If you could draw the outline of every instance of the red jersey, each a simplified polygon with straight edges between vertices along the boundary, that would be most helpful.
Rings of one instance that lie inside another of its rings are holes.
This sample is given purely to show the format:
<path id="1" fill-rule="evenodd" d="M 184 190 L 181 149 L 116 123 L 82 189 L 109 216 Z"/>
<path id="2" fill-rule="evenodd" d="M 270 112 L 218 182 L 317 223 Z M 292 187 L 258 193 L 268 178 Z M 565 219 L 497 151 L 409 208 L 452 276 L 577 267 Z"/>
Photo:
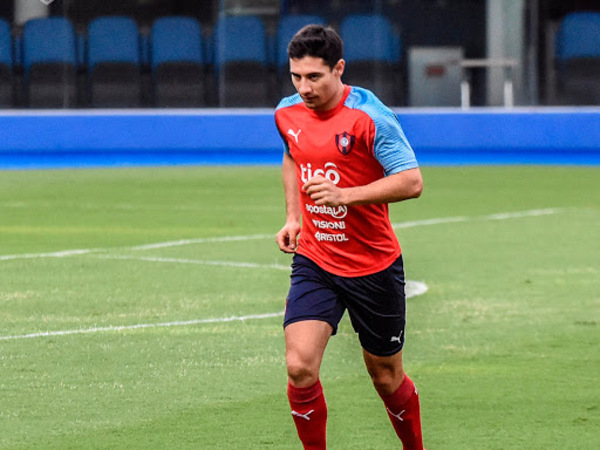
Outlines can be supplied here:
<path id="1" fill-rule="evenodd" d="M 344 96 L 337 106 L 330 110 L 322 112 L 307 108 L 298 94 L 282 99 L 275 112 L 275 121 L 284 143 L 284 149 L 294 160 L 300 194 L 302 225 L 297 252 L 309 258 L 326 271 L 340 276 L 355 277 L 376 273 L 389 267 L 401 254 L 401 249 L 389 219 L 387 204 L 331 207 L 317 206 L 301 188 L 312 176 L 322 175 L 341 188 L 366 185 L 387 175 L 418 167 L 414 153 L 406 139 L 395 114 L 380 102 L 374 94 L 362 88 L 345 86 Z"/>

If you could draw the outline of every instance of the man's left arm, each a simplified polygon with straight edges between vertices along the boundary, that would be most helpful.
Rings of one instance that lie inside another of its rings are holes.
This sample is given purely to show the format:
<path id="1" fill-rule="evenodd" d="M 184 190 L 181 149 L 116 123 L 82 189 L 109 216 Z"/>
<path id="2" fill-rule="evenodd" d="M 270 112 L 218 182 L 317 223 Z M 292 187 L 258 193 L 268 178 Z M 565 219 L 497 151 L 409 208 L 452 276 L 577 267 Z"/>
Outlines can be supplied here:
<path id="1" fill-rule="evenodd" d="M 329 180 L 321 176 L 316 176 L 310 179 L 302 188 L 317 205 L 334 206 L 391 203 L 419 197 L 423 189 L 423 180 L 419 168 L 412 168 L 384 177 L 366 185 L 346 188 L 339 188 Z"/>

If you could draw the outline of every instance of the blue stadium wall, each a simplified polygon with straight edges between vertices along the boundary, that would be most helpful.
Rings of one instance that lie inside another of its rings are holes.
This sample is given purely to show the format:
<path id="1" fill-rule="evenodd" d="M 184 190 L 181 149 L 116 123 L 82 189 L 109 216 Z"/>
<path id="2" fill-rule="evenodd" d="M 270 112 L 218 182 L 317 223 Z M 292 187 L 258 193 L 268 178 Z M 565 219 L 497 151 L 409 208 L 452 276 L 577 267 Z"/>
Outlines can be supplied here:
<path id="1" fill-rule="evenodd" d="M 192 164 L 280 164 L 282 152 L 281 142 L 274 125 L 272 110 L 154 110 L 8 111 L 0 112 L 0 169 Z M 509 164 L 545 164 L 600 165 L 600 108 L 519 109 L 510 110 L 496 109 L 440 109 L 422 110 L 400 109 L 395 111 L 422 165 Z"/>

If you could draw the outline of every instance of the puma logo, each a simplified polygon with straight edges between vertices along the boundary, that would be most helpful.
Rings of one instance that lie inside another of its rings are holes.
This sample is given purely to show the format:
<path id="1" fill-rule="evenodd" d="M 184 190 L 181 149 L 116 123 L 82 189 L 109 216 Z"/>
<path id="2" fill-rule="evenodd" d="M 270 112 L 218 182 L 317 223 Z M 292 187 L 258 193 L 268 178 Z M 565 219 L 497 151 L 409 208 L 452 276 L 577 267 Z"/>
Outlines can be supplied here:
<path id="1" fill-rule="evenodd" d="M 310 421 L 311 420 L 309 416 L 315 411 L 313 410 L 311 410 L 305 414 L 302 414 L 296 411 L 292 410 L 291 414 L 294 416 L 296 416 L 304 419 L 308 421 Z"/>
<path id="2" fill-rule="evenodd" d="M 300 129 L 296 132 L 295 132 L 290 128 L 287 133 L 289 135 L 293 136 L 295 140 L 296 143 L 298 143 L 298 137 L 301 132 L 301 129 Z"/>
<path id="3" fill-rule="evenodd" d="M 403 334 L 403 332 L 402 330 L 398 336 L 392 336 L 390 340 L 390 342 L 396 342 L 401 343 L 401 339 Z"/>
<path id="4" fill-rule="evenodd" d="M 386 408 L 389 414 L 394 417 L 398 420 L 402 422 L 405 420 L 402 417 L 402 413 L 403 415 L 406 411 L 407 410 L 403 410 L 397 414 L 395 414 L 388 408 Z"/>

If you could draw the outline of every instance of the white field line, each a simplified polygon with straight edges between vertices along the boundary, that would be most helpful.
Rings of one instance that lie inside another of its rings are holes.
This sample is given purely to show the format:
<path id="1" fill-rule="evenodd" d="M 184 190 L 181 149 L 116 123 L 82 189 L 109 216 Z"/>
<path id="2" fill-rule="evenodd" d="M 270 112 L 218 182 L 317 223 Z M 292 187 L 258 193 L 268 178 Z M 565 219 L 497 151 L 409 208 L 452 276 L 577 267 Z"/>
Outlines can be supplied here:
<path id="1" fill-rule="evenodd" d="M 189 239 L 173 241 L 130 247 L 129 250 L 147 250 L 161 248 L 166 248 L 186 245 L 207 243 L 228 242 L 237 241 L 258 240 L 274 238 L 274 235 L 266 234 L 258 234 L 260 235 L 238 236 L 219 237 L 211 238 L 207 238 Z"/>
<path id="2" fill-rule="evenodd" d="M 284 311 L 279 312 L 240 316 L 235 316 L 220 318 L 199 319 L 184 321 L 176 321 L 152 324 L 150 323 L 117 326 L 95 327 L 82 329 L 51 331 L 24 334 L 20 335 L 12 335 L 0 336 L 0 341 L 19 340 L 49 337 L 58 337 L 63 336 L 127 331 L 142 329 L 175 327 L 190 326 L 206 324 L 225 323 L 239 321 L 269 319 L 267 318 L 283 317 Z M 406 285 L 406 297 L 410 298 L 422 295 L 427 292 L 428 287 L 425 283 L 417 281 L 407 280 Z"/>
<path id="3" fill-rule="evenodd" d="M 0 341 L 17 340 L 46 337 L 107 332 L 115 332 L 140 329 L 185 326 L 204 324 L 263 319 L 283 316 L 283 312 L 277 312 L 264 314 L 178 321 L 153 324 L 139 324 L 118 326 L 96 327 L 84 329 L 72 330 L 52 331 L 15 335 L 0 336 Z M 501 213 L 476 217 L 459 216 L 398 223 L 391 225 L 396 229 L 480 220 L 499 220 L 557 214 L 561 209 L 551 208 L 507 213 Z M 111 259 L 136 260 L 154 262 L 196 264 L 249 268 L 289 270 L 289 267 L 275 264 L 264 264 L 237 262 L 155 257 L 114 256 L 103 254 L 96 257 Z M 131 250 L 145 250 L 203 243 L 225 242 L 264 239 L 269 239 L 274 236 L 266 234 L 262 235 L 238 236 L 191 239 L 120 248 Z M 57 258 L 105 252 L 111 249 L 75 249 L 55 252 L 31 254 L 9 255 L 0 255 L 0 261 L 4 260 L 50 258 Z M 407 280 L 406 289 L 407 298 L 413 297 L 424 294 L 428 289 L 427 284 L 417 281 Z"/>
<path id="4" fill-rule="evenodd" d="M 452 217 L 433 219 L 427 219 L 414 221 L 410 221 L 392 224 L 393 229 L 399 229 L 426 226 L 443 224 L 463 222 L 466 222 L 474 219 L 466 216 L 462 217 Z"/>
<path id="5" fill-rule="evenodd" d="M 96 327 L 84 329 L 55 331 L 52 331 L 9 336 L 0 336 L 0 341 L 13 340 L 18 340 L 45 337 L 74 335 L 77 334 L 89 334 L 105 332 L 115 332 L 141 329 L 175 327 L 196 325 L 203 324 L 224 323 L 228 322 L 252 320 L 264 319 L 283 316 L 283 312 L 270 313 L 253 315 L 227 317 L 223 318 L 215 318 L 168 322 L 152 324 L 139 324 L 119 326 Z"/>
<path id="6" fill-rule="evenodd" d="M 485 221 L 514 219 L 519 218 L 558 214 L 563 210 L 559 208 L 549 208 L 547 209 L 539 209 L 524 211 L 504 213 L 499 213 L 488 215 L 471 217 L 467 216 L 461 216 L 441 218 L 429 219 L 392 224 L 393 229 L 398 229 L 425 226 L 472 221 L 478 220 Z"/>
<path id="7" fill-rule="evenodd" d="M 96 258 L 115 260 L 130 260 L 154 262 L 184 264 L 212 265 L 215 266 L 232 267 L 281 270 L 289 272 L 292 268 L 288 265 L 248 263 L 231 261 L 222 261 L 200 260 L 181 258 L 148 257 L 111 255 L 97 255 Z M 406 294 L 407 298 L 423 295 L 428 290 L 428 286 L 424 283 L 419 281 L 406 280 Z"/>
<path id="8" fill-rule="evenodd" d="M 222 261 L 200 260 L 181 258 L 147 257 L 111 255 L 97 255 L 96 258 L 115 260 L 130 260 L 154 262 L 184 264 L 212 265 L 215 266 L 232 267 L 281 270 L 289 272 L 292 268 L 288 265 L 248 263 L 231 261 Z M 407 298 L 423 295 L 428 290 L 428 286 L 424 283 L 419 281 L 406 280 L 406 294 Z"/>
<path id="9" fill-rule="evenodd" d="M 116 248 L 76 249 L 45 253 L 27 254 L 5 255 L 0 255 L 0 261 L 7 260 L 26 259 L 49 258 L 58 258 L 110 251 L 113 250 L 147 250 L 163 248 L 168 248 L 185 245 L 209 243 L 228 242 L 236 241 L 259 240 L 263 239 L 274 238 L 274 235 L 261 234 L 263 235 L 231 236 L 208 238 L 189 239 L 156 243 L 138 246 Z"/>
<path id="10" fill-rule="evenodd" d="M 226 261 L 201 260 L 181 258 L 150 257 L 121 255 L 95 255 L 97 258 L 115 260 L 130 260 L 154 262 L 190 264 L 230 267 L 249 268 L 263 269 L 290 270 L 290 266 L 288 265 L 250 263 L 246 262 Z"/>
<path id="11" fill-rule="evenodd" d="M 563 210 L 559 208 L 549 208 L 547 209 L 539 209 L 527 211 L 519 212 L 507 213 L 503 213 L 493 214 L 485 217 L 486 220 L 503 220 L 515 218 L 530 217 L 557 214 Z"/>
<path id="12" fill-rule="evenodd" d="M 76 249 L 45 253 L 25 254 L 0 255 L 0 261 L 7 261 L 21 259 L 58 258 L 105 252 L 115 250 L 148 250 L 162 248 L 169 248 L 179 246 L 195 244 L 225 242 L 270 239 L 274 239 L 274 234 L 256 234 L 258 235 L 235 236 L 189 239 L 127 247 L 98 249 Z M 502 213 L 473 217 L 463 216 L 428 219 L 391 224 L 394 229 L 399 229 L 443 224 L 464 222 L 478 220 L 503 220 L 557 214 L 565 210 L 558 208 L 550 208 L 546 209 L 538 209 L 525 211 Z"/>
<path id="13" fill-rule="evenodd" d="M 7 255 L 0 255 L 0 261 L 23 259 L 55 258 L 60 258 L 64 257 L 81 255 L 86 254 L 103 251 L 103 249 L 75 249 L 71 250 L 67 250 L 54 252 L 44 253 L 27 254 Z"/>

